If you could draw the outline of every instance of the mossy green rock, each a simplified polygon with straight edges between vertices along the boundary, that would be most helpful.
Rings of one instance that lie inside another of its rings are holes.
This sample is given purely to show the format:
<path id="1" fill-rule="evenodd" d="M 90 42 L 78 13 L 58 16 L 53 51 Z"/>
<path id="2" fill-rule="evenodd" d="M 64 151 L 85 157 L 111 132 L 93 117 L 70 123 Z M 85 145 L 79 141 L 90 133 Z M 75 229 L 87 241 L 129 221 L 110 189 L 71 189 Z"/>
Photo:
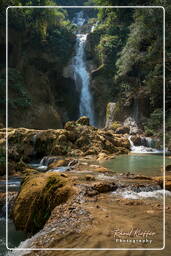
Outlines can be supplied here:
<path id="1" fill-rule="evenodd" d="M 17 229 L 22 230 L 29 233 L 35 233 L 41 229 L 44 225 L 50 216 L 51 212 L 56 206 L 66 202 L 70 198 L 74 192 L 71 182 L 65 177 L 60 176 L 62 175 L 51 173 L 45 173 L 43 174 L 32 174 L 26 177 L 23 182 L 19 193 L 16 199 L 12 213 L 12 217 Z"/>

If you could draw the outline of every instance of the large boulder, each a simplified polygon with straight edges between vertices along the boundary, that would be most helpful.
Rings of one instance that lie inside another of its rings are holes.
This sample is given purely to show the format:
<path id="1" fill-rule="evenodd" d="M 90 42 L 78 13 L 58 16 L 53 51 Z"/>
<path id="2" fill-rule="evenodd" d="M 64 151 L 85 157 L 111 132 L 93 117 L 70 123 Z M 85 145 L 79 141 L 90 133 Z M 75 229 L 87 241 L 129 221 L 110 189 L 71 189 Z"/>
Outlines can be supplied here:
<path id="1" fill-rule="evenodd" d="M 135 146 L 139 146 L 143 144 L 142 141 L 141 136 L 137 135 L 133 135 L 132 137 L 131 135 L 131 140 L 134 144 Z"/>
<path id="2" fill-rule="evenodd" d="M 90 187 L 87 187 L 86 195 L 87 194 L 89 196 L 94 196 L 100 193 L 105 193 L 113 191 L 115 191 L 118 187 L 114 182 L 106 181 L 99 181 L 101 182 L 97 182 L 93 183 Z"/>
<path id="3" fill-rule="evenodd" d="M 17 229 L 19 229 L 29 233 L 35 233 L 42 228 L 50 216 L 51 212 L 56 206 L 64 203 L 71 197 L 74 192 L 73 186 L 72 186 L 70 181 L 65 177 L 63 177 L 59 174 L 47 173 L 35 174 L 26 177 L 22 185 L 19 193 L 16 199 L 12 212 L 12 217 Z"/>

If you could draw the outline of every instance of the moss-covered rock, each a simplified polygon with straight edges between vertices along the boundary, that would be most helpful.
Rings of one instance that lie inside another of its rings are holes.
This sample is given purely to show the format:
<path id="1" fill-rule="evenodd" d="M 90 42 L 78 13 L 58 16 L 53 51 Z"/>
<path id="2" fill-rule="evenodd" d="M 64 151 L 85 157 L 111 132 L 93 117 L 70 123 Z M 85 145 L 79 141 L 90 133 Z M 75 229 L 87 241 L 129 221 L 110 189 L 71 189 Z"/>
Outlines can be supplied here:
<path id="1" fill-rule="evenodd" d="M 100 153 L 111 154 L 124 152 L 125 153 L 129 151 L 130 145 L 127 137 L 120 134 L 116 134 L 115 130 L 111 129 L 98 129 L 92 126 L 88 125 L 82 125 L 77 122 L 71 121 L 66 123 L 65 129 L 52 130 L 39 130 L 20 128 L 8 128 L 8 135 L 9 149 L 8 153 L 9 161 L 9 165 L 13 163 L 13 162 L 18 163 L 17 169 L 22 171 L 21 164 L 23 162 L 29 162 L 33 157 L 42 158 L 45 156 L 58 156 L 60 157 L 67 156 L 96 155 Z M 0 129 L 0 152 L 0 156 L 1 176 L 5 171 L 5 129 Z M 86 124 L 88 119 L 84 117 L 84 122 L 86 119 Z"/>
<path id="2" fill-rule="evenodd" d="M 34 233 L 41 229 L 50 216 L 51 212 L 54 208 L 56 206 L 60 204 L 64 203 L 71 197 L 74 192 L 73 188 L 70 181 L 65 177 L 60 176 L 62 175 L 51 173 L 46 173 L 42 174 L 33 174 L 26 177 L 23 182 L 19 193 L 16 199 L 12 212 L 12 217 L 17 228 L 18 229 L 23 230 L 30 233 Z"/>
<path id="3" fill-rule="evenodd" d="M 62 159 L 64 160 L 60 159 L 62 160 L 57 160 L 48 165 L 48 169 L 52 169 L 63 166 L 67 166 L 69 164 L 69 160 Z"/>
<path id="4" fill-rule="evenodd" d="M 76 124 L 83 125 L 89 125 L 89 118 L 85 116 L 83 116 L 78 119 L 80 120 L 77 120 Z"/>
<path id="5" fill-rule="evenodd" d="M 121 127 L 121 123 L 116 121 L 114 123 L 113 121 L 110 127 L 112 129 L 115 131 L 116 129 Z M 107 117 L 106 116 L 106 118 L 107 118 Z"/>
<path id="6" fill-rule="evenodd" d="M 118 127 L 115 132 L 117 133 L 115 134 L 129 134 L 130 130 L 130 128 L 126 126 L 120 126 L 122 127 Z"/>
<path id="7" fill-rule="evenodd" d="M 171 175 L 166 175 L 165 178 L 165 189 L 171 191 Z M 153 180 L 156 181 L 163 189 L 164 177 L 162 176 L 157 176 L 159 177 L 154 177 Z"/>

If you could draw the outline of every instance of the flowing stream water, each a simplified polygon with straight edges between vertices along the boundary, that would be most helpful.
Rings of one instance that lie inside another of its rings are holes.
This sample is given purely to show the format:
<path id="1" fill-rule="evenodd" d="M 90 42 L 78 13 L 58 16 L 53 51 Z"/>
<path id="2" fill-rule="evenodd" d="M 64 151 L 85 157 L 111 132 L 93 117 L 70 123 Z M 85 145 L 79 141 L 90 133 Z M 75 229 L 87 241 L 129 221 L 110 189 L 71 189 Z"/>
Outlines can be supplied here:
<path id="1" fill-rule="evenodd" d="M 80 116 L 88 116 L 90 120 L 90 124 L 93 125 L 95 124 L 94 117 L 93 105 L 93 101 L 90 89 L 90 75 L 87 69 L 86 59 L 85 54 L 85 50 L 87 38 L 88 33 L 82 33 L 81 30 L 82 27 L 86 21 L 86 20 L 83 15 L 83 12 L 79 12 L 73 21 L 77 26 L 78 28 L 76 36 L 76 53 L 73 59 L 73 66 L 74 76 L 76 83 L 76 84 L 80 91 L 80 107 L 79 105 Z"/>
<path id="2" fill-rule="evenodd" d="M 21 242 L 27 238 L 26 234 L 23 233 L 25 232 L 17 231 L 13 222 L 11 219 L 8 219 L 8 245 L 10 248 L 14 248 L 18 246 Z M 5 234 L 6 228 L 6 205 L 4 204 L 0 211 L 0 256 L 3 256 L 14 255 L 9 252 L 7 252 L 6 245 L 6 238 Z M 19 189 L 21 181 L 21 179 L 16 177 L 10 177 L 10 178 L 8 181 L 8 191 L 11 192 L 17 192 Z M 5 192 L 6 190 L 6 182 L 5 180 L 1 180 L 0 183 L 0 192 Z M 8 198 L 10 199 L 10 194 Z"/>

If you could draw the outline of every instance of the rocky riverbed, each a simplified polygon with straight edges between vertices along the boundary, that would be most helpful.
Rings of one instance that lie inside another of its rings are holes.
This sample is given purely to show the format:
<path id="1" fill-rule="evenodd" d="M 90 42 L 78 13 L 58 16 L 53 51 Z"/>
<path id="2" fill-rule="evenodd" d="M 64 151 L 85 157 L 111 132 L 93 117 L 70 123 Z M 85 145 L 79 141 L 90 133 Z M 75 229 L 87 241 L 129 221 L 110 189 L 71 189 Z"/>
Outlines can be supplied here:
<path id="1" fill-rule="evenodd" d="M 164 192 L 162 172 L 157 176 L 139 174 L 132 172 L 118 172 L 104 167 L 102 163 L 108 159 L 115 159 L 120 153 L 129 153 L 130 145 L 127 133 L 118 133 L 112 129 L 98 129 L 90 126 L 87 117 L 82 117 L 76 122 L 67 122 L 65 128 L 60 130 L 31 130 L 23 128 L 15 129 L 10 128 L 8 132 L 9 150 L 9 178 L 14 177 L 16 182 L 21 181 L 20 189 L 10 191 L 9 183 L 9 218 L 13 220 L 17 230 L 23 231 L 27 235 L 27 239 L 19 245 L 19 249 L 24 248 L 161 248 L 163 244 L 163 198 Z M 171 212 L 170 205 L 171 199 L 171 176 L 170 169 L 166 168 L 166 216 L 170 220 Z M 56 255 L 56 251 L 28 251 L 26 255 Z M 0 129 L 1 138 L 0 142 L 2 153 L 5 147 L 4 129 Z M 5 200 L 5 189 L 0 192 L 0 205 L 2 210 Z M 4 166 L 1 165 L 1 183 L 4 183 Z M 7 254 L 10 255 L 25 255 L 21 250 Z M 69 255 L 69 252 L 62 251 L 60 255 Z M 40 164 L 35 164 L 35 160 L 42 159 Z M 70 252 L 71 255 L 78 255 L 78 252 Z M 102 250 L 99 255 L 107 255 Z M 92 255 L 98 254 L 94 251 Z M 88 255 L 89 251 L 83 254 Z"/>
<path id="2" fill-rule="evenodd" d="M 71 171 L 63 172 L 52 171 L 43 173 L 33 169 L 26 174 L 17 197 L 13 197 L 13 207 L 11 208 L 10 215 L 18 229 L 26 232 L 30 238 L 23 242 L 20 246 L 24 248 L 109 248 L 134 248 L 136 243 L 120 242 L 119 237 L 115 234 L 116 230 L 121 230 L 124 232 L 130 232 L 133 227 L 134 232 L 137 230 L 144 232 L 149 231 L 154 234 L 143 238 L 141 234 L 136 236 L 126 237 L 130 240 L 137 239 L 136 247 L 143 248 L 147 248 L 162 247 L 163 211 L 163 200 L 162 177 L 149 177 L 141 175 L 113 173 L 107 169 L 97 165 L 93 165 L 80 159 Z M 171 211 L 170 207 L 171 183 L 171 176 L 168 171 L 166 178 L 166 197 L 168 201 L 166 204 L 166 214 L 170 217 Z M 36 252 L 31 252 L 27 255 L 56 255 L 56 251 Z M 61 254 L 67 255 L 65 251 Z M 71 252 L 76 256 L 75 252 Z M 145 243 L 145 238 L 148 238 Z"/>

